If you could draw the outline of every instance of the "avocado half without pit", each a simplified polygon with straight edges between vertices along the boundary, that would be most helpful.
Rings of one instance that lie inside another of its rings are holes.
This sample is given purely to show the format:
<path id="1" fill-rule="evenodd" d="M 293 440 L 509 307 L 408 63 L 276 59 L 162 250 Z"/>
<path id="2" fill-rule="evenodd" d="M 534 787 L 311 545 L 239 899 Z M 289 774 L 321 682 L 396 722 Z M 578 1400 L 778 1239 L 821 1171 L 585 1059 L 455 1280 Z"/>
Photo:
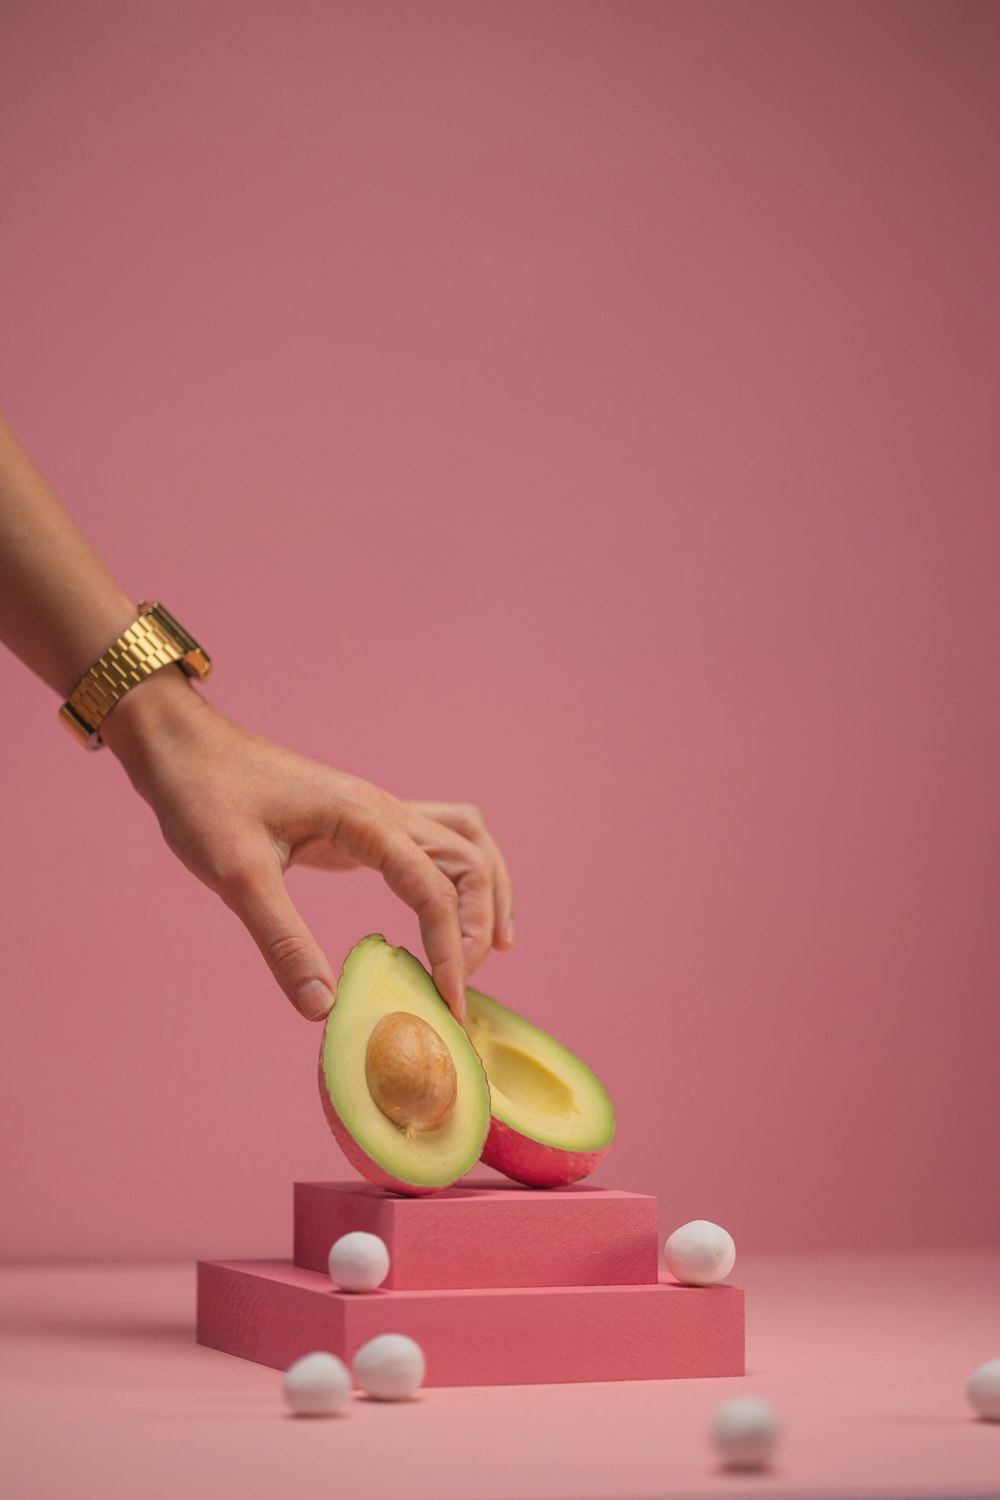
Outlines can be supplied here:
<path id="1" fill-rule="evenodd" d="M 466 1029 L 484 1065 L 491 1090 L 491 1125 L 481 1158 L 485 1164 L 524 1184 L 542 1187 L 566 1185 L 586 1177 L 610 1151 L 615 1132 L 615 1115 L 610 1097 L 590 1067 L 548 1033 L 485 994 L 468 987 Z"/>
<path id="2" fill-rule="evenodd" d="M 539 1188 L 573 1183 L 590 1174 L 611 1148 L 616 1120 L 609 1096 L 590 1068 L 549 1034 L 482 992 L 468 988 L 466 1028 L 456 1021 L 423 965 L 406 949 L 390 945 L 380 933 L 363 938 L 347 955 L 324 1030 L 319 1063 L 319 1084 L 326 1118 L 347 1159 L 368 1180 L 387 1189 L 411 1195 L 430 1193 L 452 1184 L 480 1161 L 519 1182 Z"/>

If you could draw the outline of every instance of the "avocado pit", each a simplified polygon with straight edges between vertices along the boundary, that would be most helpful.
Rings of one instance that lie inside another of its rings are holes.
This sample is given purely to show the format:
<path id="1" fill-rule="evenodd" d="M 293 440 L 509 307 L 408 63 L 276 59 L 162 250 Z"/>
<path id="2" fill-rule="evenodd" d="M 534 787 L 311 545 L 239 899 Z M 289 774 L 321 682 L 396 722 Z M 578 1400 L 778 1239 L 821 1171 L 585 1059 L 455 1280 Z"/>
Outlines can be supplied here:
<path id="1" fill-rule="evenodd" d="M 383 1016 L 372 1030 L 367 1045 L 365 1060 L 366 1081 L 372 1098 L 380 1111 L 407 1134 L 438 1129 L 453 1113 L 457 1096 L 457 1073 L 449 1048 L 430 1024 L 410 1011 L 394 1011 Z"/>

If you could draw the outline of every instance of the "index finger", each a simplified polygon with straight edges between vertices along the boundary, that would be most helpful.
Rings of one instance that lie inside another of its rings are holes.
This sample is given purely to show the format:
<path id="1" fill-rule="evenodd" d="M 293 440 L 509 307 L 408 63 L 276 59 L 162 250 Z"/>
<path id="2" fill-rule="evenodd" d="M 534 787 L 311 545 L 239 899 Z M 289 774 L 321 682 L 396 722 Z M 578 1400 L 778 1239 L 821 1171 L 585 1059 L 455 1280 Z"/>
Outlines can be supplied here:
<path id="1" fill-rule="evenodd" d="M 454 885 L 407 833 L 380 814 L 355 802 L 341 808 L 336 837 L 359 861 L 381 873 L 390 889 L 415 911 L 419 919 L 423 943 L 437 989 L 461 1025 L 466 1014 L 466 970 L 458 908 L 458 894 Z"/>

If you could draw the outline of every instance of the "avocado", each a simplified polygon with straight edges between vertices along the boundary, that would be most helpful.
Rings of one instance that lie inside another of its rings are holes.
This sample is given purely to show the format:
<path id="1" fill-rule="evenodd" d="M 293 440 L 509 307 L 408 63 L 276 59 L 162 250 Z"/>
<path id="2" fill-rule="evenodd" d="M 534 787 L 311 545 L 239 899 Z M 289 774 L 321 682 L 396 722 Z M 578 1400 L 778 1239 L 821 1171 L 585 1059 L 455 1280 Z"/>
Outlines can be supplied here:
<path id="1" fill-rule="evenodd" d="M 519 1182 L 540 1188 L 570 1184 L 588 1175 L 609 1152 L 615 1132 L 615 1114 L 609 1095 L 589 1066 L 537 1025 L 477 989 L 467 988 L 466 1030 L 483 1062 L 490 1087 L 492 1119 L 482 1158 L 483 1162 Z"/>
<path id="2" fill-rule="evenodd" d="M 319 1056 L 319 1086 L 326 1118 L 347 1159 L 372 1183 L 404 1195 L 423 1195 L 451 1185 L 478 1162 L 490 1128 L 490 1092 L 483 1064 L 461 1024 L 454 1017 L 423 964 L 407 949 L 390 945 L 382 934 L 369 934 L 347 953 L 338 981 L 335 1001 L 326 1019 Z"/>

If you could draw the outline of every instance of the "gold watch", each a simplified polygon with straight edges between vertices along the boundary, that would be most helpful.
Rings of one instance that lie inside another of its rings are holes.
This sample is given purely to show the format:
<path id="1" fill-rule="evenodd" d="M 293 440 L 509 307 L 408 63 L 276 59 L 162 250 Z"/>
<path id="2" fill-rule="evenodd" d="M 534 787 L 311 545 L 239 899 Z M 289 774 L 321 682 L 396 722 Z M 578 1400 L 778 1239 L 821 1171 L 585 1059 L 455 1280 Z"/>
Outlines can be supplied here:
<path id="1" fill-rule="evenodd" d="M 88 749 L 96 750 L 103 746 L 98 730 L 102 720 L 129 689 L 163 667 L 175 663 L 190 677 L 206 680 L 211 670 L 210 656 L 158 602 L 139 601 L 137 618 L 83 676 L 59 712 L 61 718 Z"/>

